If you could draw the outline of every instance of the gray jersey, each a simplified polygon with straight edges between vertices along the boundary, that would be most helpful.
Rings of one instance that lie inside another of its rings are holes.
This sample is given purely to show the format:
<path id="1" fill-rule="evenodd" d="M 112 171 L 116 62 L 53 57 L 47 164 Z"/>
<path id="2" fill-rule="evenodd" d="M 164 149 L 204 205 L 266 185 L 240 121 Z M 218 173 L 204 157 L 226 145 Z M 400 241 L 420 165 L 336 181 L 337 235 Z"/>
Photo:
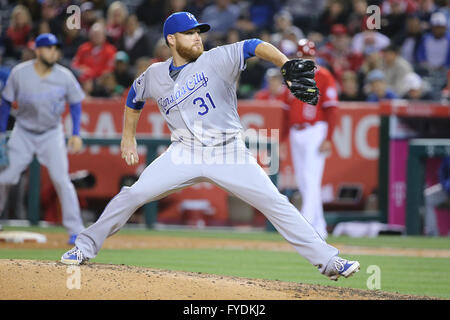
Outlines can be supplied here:
<path id="1" fill-rule="evenodd" d="M 240 72 L 245 69 L 245 63 L 243 51 L 243 41 L 232 44 L 218 47 L 205 52 L 194 62 L 188 64 L 181 71 L 175 81 L 169 76 L 169 69 L 172 59 L 151 65 L 133 84 L 136 94 L 135 102 L 151 98 L 155 100 L 169 127 L 172 132 L 172 141 L 195 142 L 205 145 L 218 145 L 240 133 L 242 128 L 237 110 L 236 86 Z"/>
<path id="2" fill-rule="evenodd" d="M 41 133 L 57 126 L 61 121 L 61 115 L 65 109 L 66 101 L 70 104 L 81 102 L 85 96 L 77 80 L 70 70 L 60 65 L 55 64 L 50 73 L 46 77 L 42 78 L 38 75 L 34 67 L 35 60 L 30 60 L 19 64 L 13 68 L 2 93 L 3 97 L 10 102 L 15 101 L 18 103 L 18 107 L 16 119 L 16 123 L 25 129 L 29 131 Z"/>

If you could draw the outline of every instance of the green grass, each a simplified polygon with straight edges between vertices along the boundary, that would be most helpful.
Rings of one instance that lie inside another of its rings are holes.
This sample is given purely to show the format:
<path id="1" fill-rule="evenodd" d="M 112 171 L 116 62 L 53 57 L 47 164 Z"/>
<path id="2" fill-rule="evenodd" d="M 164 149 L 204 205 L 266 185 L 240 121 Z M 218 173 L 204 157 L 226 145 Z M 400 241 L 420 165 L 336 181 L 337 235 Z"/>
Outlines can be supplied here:
<path id="1" fill-rule="evenodd" d="M 221 249 L 184 249 L 119 249 L 115 250 L 103 249 L 93 261 L 97 263 L 123 264 L 164 269 L 207 273 L 223 275 L 287 281 L 334 286 L 367 289 L 367 282 L 371 274 L 367 273 L 367 268 L 373 264 L 381 269 L 381 290 L 391 292 L 443 298 L 450 299 L 450 258 L 432 258 L 363 255 L 357 256 L 342 255 L 350 259 L 357 258 L 361 263 L 361 271 L 351 278 L 334 282 L 325 278 L 301 256 L 294 252 L 286 252 L 255 250 Z M 328 242 L 334 244 L 371 247 L 450 249 L 450 242 L 448 238 L 405 237 L 390 236 L 373 238 L 329 237 Z M 234 233 L 227 231 L 160 231 L 136 229 L 123 229 L 119 234 L 129 234 L 153 236 L 189 237 L 276 241 L 286 241 L 277 233 L 256 232 Z M 2 249 L 0 243 L 0 259 L 33 259 L 58 261 L 65 250 L 15 249 Z M 64 229 L 59 227 L 45 228 L 18 228 L 6 227 L 5 230 L 22 230 L 38 232 L 65 233 Z"/>

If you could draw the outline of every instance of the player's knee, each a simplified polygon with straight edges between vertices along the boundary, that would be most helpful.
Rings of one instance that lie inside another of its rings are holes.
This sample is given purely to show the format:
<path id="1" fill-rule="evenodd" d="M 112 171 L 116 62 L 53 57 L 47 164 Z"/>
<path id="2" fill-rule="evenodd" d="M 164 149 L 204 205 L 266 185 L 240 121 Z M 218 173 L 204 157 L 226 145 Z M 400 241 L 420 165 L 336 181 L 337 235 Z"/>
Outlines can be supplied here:
<path id="1" fill-rule="evenodd" d="M 133 203 L 138 204 L 142 204 L 146 203 L 149 197 L 148 193 L 149 192 L 141 188 L 139 188 L 134 185 L 130 187 L 123 187 L 120 192 L 126 193 L 127 196 L 131 199 L 132 199 Z"/>

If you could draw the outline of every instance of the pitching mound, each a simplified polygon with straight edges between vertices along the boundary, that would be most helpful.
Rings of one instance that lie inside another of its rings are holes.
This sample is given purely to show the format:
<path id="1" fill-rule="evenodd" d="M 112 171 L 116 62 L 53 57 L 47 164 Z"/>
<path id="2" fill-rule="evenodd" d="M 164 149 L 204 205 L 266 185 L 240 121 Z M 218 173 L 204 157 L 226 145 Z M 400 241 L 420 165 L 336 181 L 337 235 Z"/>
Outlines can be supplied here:
<path id="1" fill-rule="evenodd" d="M 66 266 L 59 262 L 5 259 L 0 261 L 0 285 L 1 299 L 88 299 L 102 299 L 139 300 L 143 299 L 184 300 L 284 300 L 311 299 L 418 299 L 419 297 L 372 291 L 303 284 L 279 281 L 259 280 L 211 275 L 202 273 L 179 272 L 120 265 L 111 265 L 90 263 L 80 266 Z"/>

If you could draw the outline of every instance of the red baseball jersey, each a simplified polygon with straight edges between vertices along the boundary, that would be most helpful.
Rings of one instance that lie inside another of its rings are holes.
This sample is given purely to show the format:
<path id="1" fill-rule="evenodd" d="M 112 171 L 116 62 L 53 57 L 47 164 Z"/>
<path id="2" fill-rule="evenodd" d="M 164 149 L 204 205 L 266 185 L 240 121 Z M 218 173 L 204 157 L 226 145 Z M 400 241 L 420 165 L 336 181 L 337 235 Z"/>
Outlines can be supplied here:
<path id="1" fill-rule="evenodd" d="M 86 42 L 79 47 L 77 52 L 74 58 L 72 63 L 72 67 L 76 69 L 81 68 L 86 68 L 82 73 L 80 77 L 80 81 L 83 81 L 99 77 L 104 73 L 113 71 L 114 67 L 116 48 L 112 45 L 106 42 L 102 46 L 98 48 L 93 46 L 91 42 Z"/>
<path id="2" fill-rule="evenodd" d="M 296 124 L 302 124 L 306 123 L 313 124 L 318 121 L 327 121 L 324 110 L 326 108 L 338 106 L 338 94 L 335 80 L 331 73 L 325 67 L 318 66 L 315 75 L 315 80 L 319 89 L 320 93 L 318 104 L 314 106 L 303 102 L 294 98 L 290 104 L 289 116 L 289 126 L 292 126 Z"/>

